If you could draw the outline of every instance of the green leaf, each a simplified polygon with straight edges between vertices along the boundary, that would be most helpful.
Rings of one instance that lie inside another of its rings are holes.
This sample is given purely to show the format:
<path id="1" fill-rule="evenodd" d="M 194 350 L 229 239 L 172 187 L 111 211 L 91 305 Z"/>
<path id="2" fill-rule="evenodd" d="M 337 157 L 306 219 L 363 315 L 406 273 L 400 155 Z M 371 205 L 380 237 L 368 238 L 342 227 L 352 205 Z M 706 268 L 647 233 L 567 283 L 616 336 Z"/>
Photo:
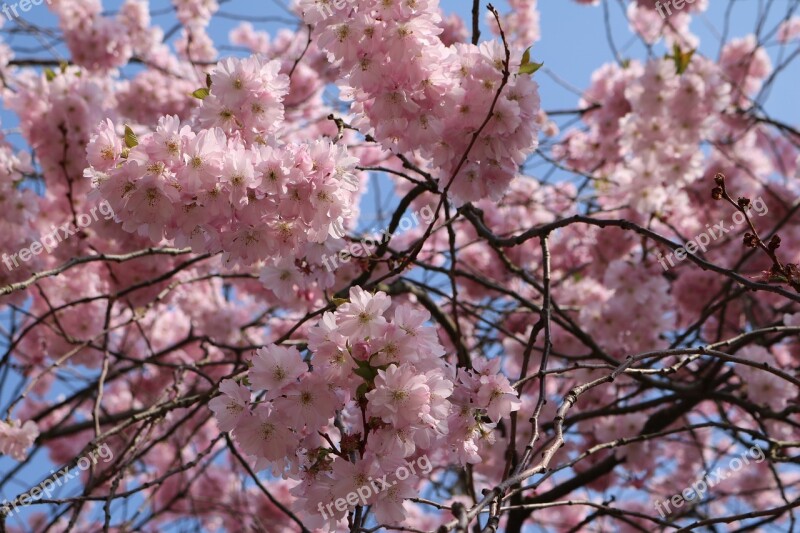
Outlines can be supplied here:
<path id="1" fill-rule="evenodd" d="M 356 399 L 360 399 L 364 398 L 369 391 L 369 384 L 367 383 L 363 383 L 358 386 L 358 387 L 356 391 Z"/>
<path id="2" fill-rule="evenodd" d="M 524 52 L 522 57 L 522 61 L 521 64 L 524 65 L 529 63 L 530 61 L 530 51 L 532 47 L 529 46 Z"/>
<path id="3" fill-rule="evenodd" d="M 520 74 L 532 74 L 539 70 L 543 66 L 543 62 L 539 63 L 532 62 L 520 67 Z"/>
<path id="4" fill-rule="evenodd" d="M 130 149 L 134 148 L 139 144 L 138 139 L 136 135 L 131 128 L 127 125 L 125 125 L 125 131 L 124 135 L 125 145 Z"/>
<path id="5" fill-rule="evenodd" d="M 544 63 L 537 63 L 531 60 L 531 47 L 529 46 L 522 54 L 522 61 L 519 66 L 519 74 L 532 74 L 541 68 Z"/>
<path id="6" fill-rule="evenodd" d="M 543 63 L 538 63 L 530 61 L 530 53 L 531 47 L 528 47 L 523 54 L 521 63 L 519 71 L 520 74 L 533 74 L 543 66 Z"/>
<path id="7" fill-rule="evenodd" d="M 368 366 L 366 367 L 361 367 L 354 370 L 353 372 L 360 377 L 364 379 L 366 383 L 372 383 L 378 374 L 377 369 Z"/>
<path id="8" fill-rule="evenodd" d="M 196 98 L 203 100 L 209 96 L 210 92 L 208 88 L 201 88 L 196 90 L 191 94 Z"/>
<path id="9" fill-rule="evenodd" d="M 693 56 L 695 49 L 690 50 L 684 53 L 677 44 L 673 44 L 673 55 L 669 55 L 666 57 L 673 59 L 676 67 L 676 74 L 683 74 L 687 69 Z"/>
<path id="10" fill-rule="evenodd" d="M 57 75 L 56 74 L 53 70 L 49 68 L 45 68 L 44 71 L 45 76 L 47 81 L 51 81 L 55 79 Z"/>

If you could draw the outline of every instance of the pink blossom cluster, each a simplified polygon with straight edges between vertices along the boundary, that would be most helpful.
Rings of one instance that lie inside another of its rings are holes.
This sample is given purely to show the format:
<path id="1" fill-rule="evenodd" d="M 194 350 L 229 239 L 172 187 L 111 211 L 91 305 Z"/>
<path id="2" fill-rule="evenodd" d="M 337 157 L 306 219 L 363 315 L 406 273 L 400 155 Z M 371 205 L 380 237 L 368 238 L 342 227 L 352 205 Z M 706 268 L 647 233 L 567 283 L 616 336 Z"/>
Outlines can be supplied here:
<path id="1" fill-rule="evenodd" d="M 758 43 L 754 34 L 742 38 L 734 39 L 727 43 L 722 52 L 720 59 L 720 66 L 729 82 L 734 88 L 732 92 L 735 103 L 744 108 L 750 107 L 749 96 L 753 94 L 760 89 L 763 82 L 772 72 L 772 64 L 767 52 Z"/>
<path id="2" fill-rule="evenodd" d="M 352 173 L 356 159 L 348 155 L 345 149 L 328 141 L 282 144 L 274 136 L 283 119 L 282 99 L 287 90 L 288 78 L 280 73 L 278 61 L 263 62 L 256 56 L 240 60 L 231 59 L 218 66 L 210 75 L 211 86 L 192 122 L 183 123 L 175 116 L 162 117 L 154 131 L 143 134 L 132 147 L 129 132 L 126 147 L 113 121 L 102 122 L 87 148 L 92 177 L 100 194 L 109 201 L 125 230 L 149 237 L 154 243 L 168 237 L 180 246 L 191 245 L 195 251 L 224 252 L 228 261 L 249 265 L 270 258 L 303 256 L 305 247 L 342 235 L 344 219 L 350 215 L 351 195 L 358 183 Z"/>
<path id="3" fill-rule="evenodd" d="M 29 420 L 23 424 L 18 420 L 13 420 L 6 422 L 0 420 L 0 454 L 10 456 L 17 461 L 21 461 L 25 459 L 27 454 L 27 450 L 34 442 L 39 434 L 38 428 L 34 422 Z"/>
<path id="4" fill-rule="evenodd" d="M 172 0 L 172 4 L 176 7 L 178 20 L 185 26 L 197 25 L 206 26 L 215 12 L 219 9 L 219 3 L 215 0 Z"/>
<path id="5" fill-rule="evenodd" d="M 213 15 L 219 8 L 218 0 L 171 0 L 175 8 L 177 17 L 182 27 L 182 31 L 175 45 L 179 55 L 182 59 L 193 62 L 198 61 L 213 61 L 218 55 L 211 36 L 207 33 L 207 28 Z"/>
<path id="6" fill-rule="evenodd" d="M 780 24 L 777 34 L 777 40 L 781 43 L 785 44 L 800 39 L 800 16 L 793 16 Z"/>
<path id="7" fill-rule="evenodd" d="M 523 50 L 541 38 L 540 17 L 538 9 L 538 0 L 509 0 L 509 12 L 500 17 L 500 24 L 510 43 Z M 486 13 L 486 19 L 494 35 L 500 35 L 500 29 L 495 18 L 491 13 Z"/>
<path id="8" fill-rule="evenodd" d="M 663 38 L 669 48 L 676 44 L 683 48 L 695 48 L 699 43 L 699 39 L 689 31 L 693 13 L 706 11 L 708 7 L 708 0 L 695 0 L 691 3 L 685 2 L 681 9 L 673 8 L 667 9 L 668 2 L 653 0 L 636 0 L 630 2 L 627 9 L 627 16 L 632 30 L 639 34 L 646 43 L 651 44 L 656 43 Z"/>
<path id="9" fill-rule="evenodd" d="M 386 4 L 376 0 L 365 1 L 328 14 L 323 3 L 316 0 L 303 0 L 298 4 L 306 22 L 313 24 L 319 47 L 327 52 L 340 71 L 339 85 L 342 96 L 352 101 L 351 111 L 356 117 L 354 124 L 364 133 L 370 133 L 386 147 L 401 153 L 417 151 L 433 163 L 441 190 L 449 186 L 455 198 L 463 203 L 487 197 L 499 198 L 515 176 L 519 166 L 537 145 L 536 118 L 539 106 L 537 86 L 528 75 L 516 75 L 522 51 L 516 53 L 508 66 L 512 73 L 493 109 L 490 120 L 469 152 L 465 163 L 461 163 L 474 135 L 487 118 L 503 79 L 504 49 L 498 41 L 486 42 L 478 46 L 460 43 L 445 46 L 438 36 L 443 30 L 436 0 L 424 0 L 410 4 Z"/>
<path id="10" fill-rule="evenodd" d="M 38 239 L 38 232 L 35 227 L 35 223 L 38 207 L 35 194 L 31 189 L 19 187 L 27 174 L 33 171 L 29 154 L 25 152 L 15 153 L 11 146 L 4 139 L 0 139 L 0 210 L 3 214 L 0 224 L 0 249 L 4 255 L 0 264 L 0 286 L 19 281 L 29 275 L 28 268 L 24 265 L 18 270 L 7 255 L 26 246 Z M 25 300 L 20 294 L 0 299 L 4 303 L 10 301 L 20 303 Z"/>
<path id="11" fill-rule="evenodd" d="M 148 30 L 150 19 L 147 0 L 126 0 L 115 19 L 102 14 L 102 4 L 100 0 L 52 0 L 47 3 L 57 15 L 73 60 L 77 64 L 91 70 L 106 70 L 126 65 L 135 52 L 143 53 L 158 42 L 160 35 Z"/>
<path id="12" fill-rule="evenodd" d="M 411 458 L 435 452 L 440 460 L 462 464 L 481 462 L 479 450 L 493 443 L 492 429 L 499 420 L 521 407 L 516 392 L 499 370 L 500 360 L 477 360 L 474 369 L 454 368 L 444 360 L 445 351 L 437 339 L 436 330 L 427 324 L 430 314 L 410 304 L 395 305 L 391 314 L 392 298 L 381 292 L 371 294 L 359 287 L 352 287 L 349 300 L 332 313 L 328 311 L 308 335 L 309 356 L 305 359 L 297 348 L 271 345 L 257 351 L 245 384 L 232 380 L 222 381 L 221 394 L 210 403 L 222 431 L 232 431 L 242 449 L 257 460 L 258 470 L 270 467 L 273 472 L 299 481 L 293 490 L 297 508 L 308 513 L 310 525 L 327 528 L 344 519 L 346 512 L 338 510 L 327 523 L 314 510 L 321 505 L 324 509 L 338 497 L 355 491 L 370 478 L 379 479 Z M 370 497 L 369 503 L 381 523 L 401 523 L 404 517 L 403 501 L 418 495 L 419 478 L 412 477 Z"/>
<path id="13" fill-rule="evenodd" d="M 684 201 L 682 191 L 686 185 L 695 181 L 703 174 L 704 155 L 700 148 L 701 142 L 711 134 L 716 118 L 726 111 L 730 103 L 730 86 L 723 72 L 709 60 L 696 56 L 689 63 L 685 72 L 678 74 L 675 59 L 654 59 L 643 65 L 634 62 L 625 69 L 610 64 L 597 71 L 580 104 L 587 108 L 599 104 L 599 108 L 583 115 L 590 129 L 586 132 L 571 131 L 563 150 L 556 151 L 577 168 L 596 174 L 605 174 L 609 182 L 599 185 L 608 206 L 629 205 L 636 213 L 649 214 Z"/>
<path id="14" fill-rule="evenodd" d="M 70 192 L 75 199 L 75 208 L 82 212 L 83 195 L 88 189 L 88 183 L 82 178 L 86 163 L 85 148 L 95 127 L 116 105 L 117 101 L 113 94 L 113 81 L 104 75 L 87 73 L 77 66 L 71 66 L 44 73 L 26 71 L 15 77 L 13 90 L 4 90 L 5 104 L 19 116 L 21 130 L 26 140 L 36 152 L 43 175 L 48 185 L 48 194 L 64 200 Z"/>

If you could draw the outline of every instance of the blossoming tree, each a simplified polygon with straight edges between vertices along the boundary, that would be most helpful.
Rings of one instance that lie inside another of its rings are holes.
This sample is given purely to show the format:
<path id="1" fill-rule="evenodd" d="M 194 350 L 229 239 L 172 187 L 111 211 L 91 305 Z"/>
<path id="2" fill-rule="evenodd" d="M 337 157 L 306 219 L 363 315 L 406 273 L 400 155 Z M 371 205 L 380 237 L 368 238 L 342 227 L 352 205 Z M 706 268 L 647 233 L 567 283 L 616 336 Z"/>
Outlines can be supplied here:
<path id="1" fill-rule="evenodd" d="M 3 104 L 19 125 L 0 139 L 0 335 L 0 532 L 45 531 L 476 531 L 638 531 L 735 527 L 789 532 L 797 527 L 800 365 L 800 132 L 790 120 L 768 113 L 766 101 L 800 57 L 800 1 L 761 3 L 750 35 L 729 36 L 723 19 L 719 55 L 705 54 L 690 27 L 710 2 L 671 2 L 576 0 L 602 24 L 616 8 L 646 53 L 641 57 L 618 56 L 595 70 L 572 110 L 555 110 L 540 100 L 536 78 L 559 71 L 536 61 L 541 26 L 565 23 L 541 18 L 536 0 L 511 0 L 495 7 L 476 0 L 447 15 L 434 0 L 299 0 L 264 20 L 252 16 L 230 33 L 231 53 L 210 38 L 215 21 L 254 7 L 247 1 L 174 0 L 166 9 L 131 0 L 105 11 L 99 0 L 25 0 L 1 30 L 0 71 Z M 57 29 L 25 20 L 31 4 L 56 16 Z M 258 24 L 277 21 L 287 26 L 271 38 Z M 20 45 L 19 35 L 37 39 L 38 47 Z M 379 189 L 392 191 L 388 210 Z"/>

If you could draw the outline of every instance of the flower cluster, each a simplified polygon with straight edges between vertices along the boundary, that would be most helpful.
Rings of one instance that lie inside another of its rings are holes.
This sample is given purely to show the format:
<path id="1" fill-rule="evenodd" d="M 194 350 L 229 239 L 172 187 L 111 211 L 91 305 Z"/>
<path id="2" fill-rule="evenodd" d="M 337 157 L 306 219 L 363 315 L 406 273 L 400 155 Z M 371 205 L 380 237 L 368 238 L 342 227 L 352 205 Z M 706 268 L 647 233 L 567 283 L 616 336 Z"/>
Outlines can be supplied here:
<path id="1" fill-rule="evenodd" d="M 119 10 L 119 14 L 114 18 L 103 15 L 101 0 L 61 0 L 48 3 L 59 18 L 59 24 L 64 33 L 66 43 L 76 64 L 91 70 L 107 70 L 127 64 L 135 52 L 142 53 L 159 43 L 161 36 L 160 32 L 148 29 L 150 21 L 147 2 L 140 0 L 126 0 Z"/>
<path id="2" fill-rule="evenodd" d="M 671 204 L 686 202 L 680 190 L 702 176 L 704 155 L 700 148 L 701 141 L 709 134 L 713 119 L 726 110 L 730 100 L 730 86 L 720 69 L 706 58 L 693 57 L 685 68 L 674 58 L 649 60 L 645 65 L 633 63 L 624 69 L 616 66 L 605 66 L 594 74 L 592 82 L 581 103 L 584 107 L 599 106 L 584 117 L 589 126 L 589 132 L 571 132 L 564 155 L 580 154 L 580 160 L 570 161 L 574 166 L 596 174 L 608 173 L 611 183 L 601 189 L 607 196 L 609 205 L 618 206 L 629 202 L 636 212 L 649 215 Z"/>
<path id="3" fill-rule="evenodd" d="M 395 6 L 374 0 L 360 2 L 352 8 L 337 10 L 328 16 L 320 0 L 301 0 L 300 6 L 306 21 L 314 25 L 319 45 L 340 68 L 340 86 L 343 98 L 353 100 L 351 110 L 358 119 L 354 124 L 365 133 L 369 132 L 385 146 L 399 152 L 418 151 L 433 163 L 442 189 L 449 186 L 456 199 L 466 202 L 488 197 L 499 198 L 515 176 L 519 166 L 537 145 L 535 126 L 539 103 L 536 83 L 527 75 L 512 74 L 496 103 L 488 123 L 469 153 L 465 164 L 461 163 L 474 135 L 487 118 L 502 82 L 505 57 L 503 46 L 496 41 L 476 45 L 457 43 L 446 47 L 438 36 L 443 30 L 436 0 L 427 0 Z M 516 73 L 520 54 L 508 67 Z"/>
<path id="4" fill-rule="evenodd" d="M 5 103 L 20 117 L 20 128 L 27 141 L 36 152 L 42 173 L 48 184 L 48 193 L 65 198 L 70 190 L 78 203 L 74 207 L 80 211 L 86 211 L 80 203 L 82 194 L 88 187 L 81 178 L 86 163 L 85 148 L 93 128 L 105 117 L 114 114 L 112 110 L 116 105 L 116 99 L 112 96 L 113 84 L 109 78 L 86 72 L 75 66 L 69 66 L 44 74 L 28 71 L 15 78 L 14 91 L 5 91 Z"/>
<path id="5" fill-rule="evenodd" d="M 184 123 L 174 116 L 163 117 L 154 131 L 137 138 L 128 127 L 124 144 L 115 124 L 108 119 L 98 127 L 87 148 L 90 171 L 100 195 L 110 202 L 125 230 L 149 237 L 154 243 L 169 237 L 179 246 L 190 245 L 196 251 L 225 252 L 227 261 L 248 265 L 270 258 L 302 257 L 307 246 L 343 235 L 343 222 L 349 216 L 357 181 L 352 172 L 356 159 L 347 155 L 346 149 L 321 140 L 298 144 L 281 144 L 273 135 L 283 119 L 282 99 L 288 88 L 288 77 L 279 73 L 278 61 L 263 62 L 258 57 L 223 62 L 209 75 L 210 87 L 196 93 L 204 102 L 194 115 L 194 122 Z"/>
<path id="6" fill-rule="evenodd" d="M 18 270 L 8 258 L 7 252 L 17 250 L 27 245 L 39 236 L 33 225 L 38 211 L 35 193 L 31 189 L 19 188 L 25 174 L 32 171 L 30 156 L 25 152 L 16 153 L 4 139 L 0 139 L 0 208 L 4 215 L 0 221 L 0 250 L 3 250 L 2 261 L 0 265 L 0 286 L 19 281 L 30 274 L 24 265 Z M 12 299 L 20 303 L 20 295 L 12 295 Z M 5 304 L 9 297 L 3 297 Z"/>
<path id="7" fill-rule="evenodd" d="M 499 360 L 477 360 L 474 369 L 454 368 L 446 362 L 434 328 L 425 324 L 431 315 L 409 304 L 396 305 L 391 313 L 391 299 L 384 293 L 371 294 L 356 286 L 350 290 L 350 299 L 333 313 L 328 312 L 308 334 L 309 359 L 304 359 L 297 348 L 272 345 L 258 350 L 248 374 L 249 387 L 229 379 L 220 384 L 221 395 L 210 401 L 221 430 L 232 432 L 244 452 L 256 458 L 258 466 L 302 481 L 293 491 L 300 511 L 308 511 L 310 521 L 323 520 L 314 510 L 321 505 L 324 509 L 340 495 L 351 493 L 366 483 L 369 478 L 380 479 L 410 458 L 437 451 L 440 458 L 461 464 L 481 462 L 481 446 L 491 445 L 494 424 L 521 406 L 515 391 L 499 370 Z M 372 495 L 368 501 L 382 523 L 400 523 L 403 518 L 403 500 L 418 495 L 415 476 Z M 330 526 L 344 518 L 344 510 L 332 516 Z"/>
<path id="8" fill-rule="evenodd" d="M 39 434 L 36 424 L 32 421 L 28 420 L 23 424 L 18 420 L 7 422 L 0 421 L 0 454 L 8 455 L 18 461 L 23 461 L 26 457 L 26 451 L 34 442 Z"/>

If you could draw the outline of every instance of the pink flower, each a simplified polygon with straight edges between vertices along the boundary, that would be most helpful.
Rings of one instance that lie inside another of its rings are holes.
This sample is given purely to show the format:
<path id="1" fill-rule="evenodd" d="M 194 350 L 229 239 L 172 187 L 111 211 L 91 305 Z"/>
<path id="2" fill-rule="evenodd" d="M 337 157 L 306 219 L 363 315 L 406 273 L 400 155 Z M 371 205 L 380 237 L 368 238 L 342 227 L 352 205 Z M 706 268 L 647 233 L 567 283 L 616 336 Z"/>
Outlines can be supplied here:
<path id="1" fill-rule="evenodd" d="M 298 268 L 294 261 L 289 258 L 285 258 L 277 261 L 273 264 L 268 264 L 263 267 L 260 274 L 259 279 L 263 285 L 274 293 L 281 301 L 289 303 L 296 300 L 299 287 L 303 285 L 303 274 Z"/>
<path id="2" fill-rule="evenodd" d="M 226 145 L 224 133 L 219 128 L 204 130 L 188 141 L 183 154 L 184 161 L 182 167 L 178 172 L 178 182 L 190 192 L 199 191 L 209 184 L 215 182 L 221 171 L 222 161 Z"/>
<path id="3" fill-rule="evenodd" d="M 380 329 L 387 322 L 383 315 L 390 305 L 390 299 L 383 291 L 372 295 L 359 286 L 350 288 L 350 302 L 338 307 L 336 314 L 340 332 L 352 340 L 375 336 L 380 333 Z"/>
<path id="4" fill-rule="evenodd" d="M 148 173 L 136 183 L 136 188 L 131 194 L 126 206 L 127 211 L 131 214 L 130 218 L 124 219 L 123 228 L 129 231 L 137 230 L 140 235 L 149 237 L 155 243 L 160 242 L 163 237 L 175 210 L 175 204 L 178 197 L 178 192 L 165 178 L 162 174 Z"/>
<path id="5" fill-rule="evenodd" d="M 23 461 L 26 457 L 26 451 L 34 442 L 39 434 L 38 428 L 34 422 L 29 420 L 22 424 L 19 420 L 13 421 L 7 422 L 0 421 L 0 454 L 9 455 L 17 461 Z"/>
<path id="6" fill-rule="evenodd" d="M 180 119 L 176 116 L 165 116 L 159 119 L 158 125 L 150 143 L 147 144 L 148 153 L 151 158 L 167 162 L 171 165 L 177 165 L 181 160 L 185 143 L 196 135 L 194 135 L 188 125 L 181 127 Z"/>
<path id="7" fill-rule="evenodd" d="M 403 330 L 407 335 L 401 351 L 417 355 L 413 358 L 409 357 L 412 362 L 417 358 L 439 358 L 445 353 L 439 342 L 436 329 L 425 324 L 430 318 L 430 314 L 427 310 L 418 308 L 408 304 L 402 304 L 395 309 L 393 324 Z"/>
<path id="8" fill-rule="evenodd" d="M 785 44 L 797 39 L 800 38 L 800 17 L 794 16 L 789 19 L 782 22 L 781 23 L 778 29 L 777 36 L 778 41 Z"/>
<path id="9" fill-rule="evenodd" d="M 287 348 L 273 344 L 259 349 L 252 361 L 253 366 L 249 373 L 251 383 L 255 389 L 263 389 L 267 391 L 267 399 L 275 398 L 280 395 L 283 388 L 295 382 L 304 373 L 308 371 L 308 366 L 303 360 L 297 348 L 293 347 Z"/>
<path id="10" fill-rule="evenodd" d="M 107 119 L 99 125 L 95 134 L 93 135 L 87 148 L 87 157 L 89 164 L 101 171 L 107 171 L 116 166 L 122 153 L 122 143 L 120 137 L 116 134 L 114 126 L 110 119 Z"/>
<path id="11" fill-rule="evenodd" d="M 212 399 L 209 403 L 210 409 L 215 413 L 220 431 L 224 432 L 233 430 L 237 426 L 241 419 L 249 413 L 250 390 L 246 387 L 230 379 L 226 379 L 221 382 L 219 388 L 222 394 Z"/>
<path id="12" fill-rule="evenodd" d="M 419 496 L 418 492 L 414 487 L 414 482 L 410 479 L 401 480 L 397 479 L 392 482 L 390 487 L 386 488 L 378 493 L 377 498 L 372 507 L 376 520 L 382 524 L 403 524 L 408 512 L 405 508 L 405 500 Z"/>
<path id="13" fill-rule="evenodd" d="M 370 485 L 370 480 L 381 479 L 381 473 L 377 461 L 377 457 L 368 452 L 363 459 L 358 460 L 354 463 L 343 460 L 338 460 L 333 463 L 332 470 L 332 475 L 335 482 L 332 488 L 333 494 L 347 495 L 351 493 L 358 493 L 358 489 L 362 489 L 362 494 L 367 494 L 367 488 L 369 488 L 369 495 L 366 501 L 359 501 L 358 505 L 366 505 L 374 501 L 374 490 Z"/>
<path id="14" fill-rule="evenodd" d="M 490 419 L 496 422 L 510 413 L 519 409 L 521 404 L 516 391 L 511 385 L 506 377 L 501 374 L 489 376 L 480 376 L 480 387 L 477 396 L 478 404 L 485 408 Z"/>
<path id="15" fill-rule="evenodd" d="M 427 380 L 425 376 L 418 373 L 413 366 L 406 364 L 399 366 L 392 364 L 385 370 L 378 370 L 378 375 L 375 379 L 375 389 L 367 394 L 370 412 L 375 416 L 381 417 L 385 422 L 392 423 L 415 422 L 423 409 L 427 410 L 430 398 L 430 390 L 427 385 Z"/>
<path id="16" fill-rule="evenodd" d="M 291 452 L 292 454 L 295 439 L 286 425 L 285 420 L 267 407 L 258 406 L 253 415 L 244 417 L 239 425 L 235 430 L 235 436 L 242 449 L 248 454 L 271 461 L 276 461 L 282 459 Z"/>
<path id="17" fill-rule="evenodd" d="M 275 408 L 284 416 L 293 427 L 301 429 L 305 424 L 312 432 L 325 425 L 334 414 L 340 403 L 329 388 L 326 380 L 315 374 L 308 374 L 298 383 L 294 383 L 283 389 L 284 396 L 277 398 L 274 402 Z"/>

